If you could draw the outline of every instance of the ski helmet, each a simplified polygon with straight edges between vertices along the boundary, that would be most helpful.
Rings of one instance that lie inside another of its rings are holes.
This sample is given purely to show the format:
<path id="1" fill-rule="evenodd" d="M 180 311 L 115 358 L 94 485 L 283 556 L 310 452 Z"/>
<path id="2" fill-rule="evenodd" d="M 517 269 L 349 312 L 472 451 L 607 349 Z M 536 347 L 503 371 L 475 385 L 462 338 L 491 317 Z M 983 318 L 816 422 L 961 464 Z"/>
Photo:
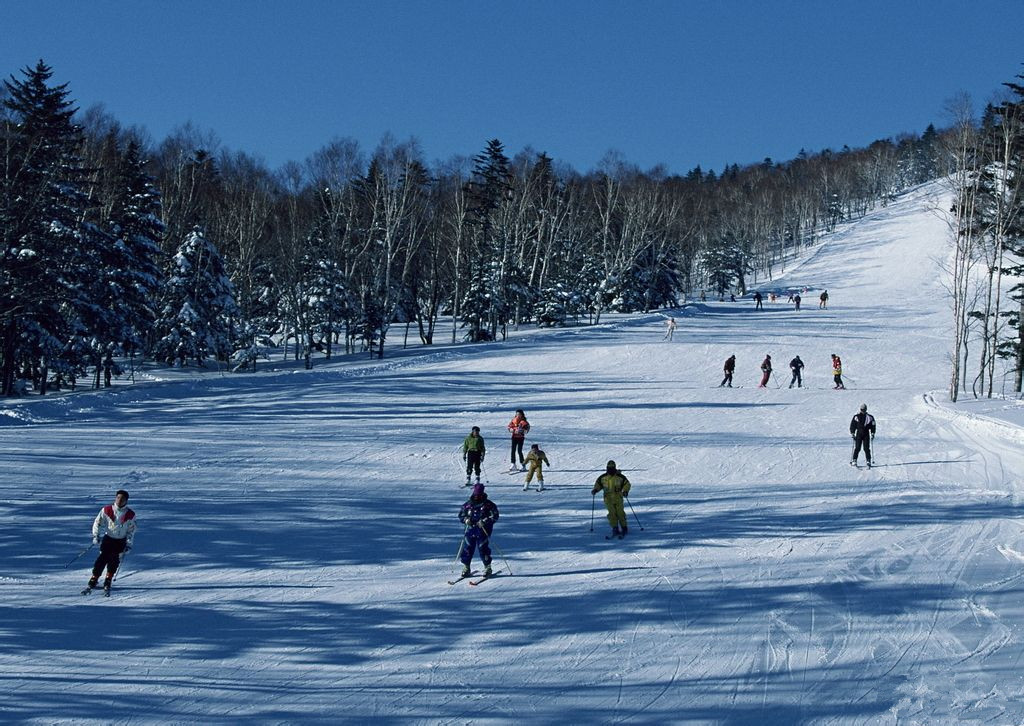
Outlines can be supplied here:
<path id="1" fill-rule="evenodd" d="M 868 409 L 866 403 L 862 403 L 860 407 L 860 411 L 862 412 L 866 412 Z"/>
<path id="2" fill-rule="evenodd" d="M 472 497 L 478 499 L 483 497 L 485 493 L 485 489 L 483 483 L 478 483 L 473 487 L 471 495 Z"/>
<path id="3" fill-rule="evenodd" d="M 617 467 L 616 466 L 616 462 L 613 460 L 609 460 L 606 465 L 606 471 L 610 473 L 616 471 Z"/>

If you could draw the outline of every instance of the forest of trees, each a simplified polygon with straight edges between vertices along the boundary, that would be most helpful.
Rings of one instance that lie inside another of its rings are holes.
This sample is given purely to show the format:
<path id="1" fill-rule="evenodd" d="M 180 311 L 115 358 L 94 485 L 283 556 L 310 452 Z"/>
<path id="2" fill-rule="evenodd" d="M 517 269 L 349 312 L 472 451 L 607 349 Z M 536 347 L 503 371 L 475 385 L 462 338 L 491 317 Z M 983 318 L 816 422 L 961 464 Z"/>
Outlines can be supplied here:
<path id="1" fill-rule="evenodd" d="M 954 193 L 951 226 L 955 242 L 950 272 L 950 291 L 953 302 L 954 340 L 949 394 L 954 402 L 962 392 L 971 392 L 975 397 L 1001 395 L 1007 390 L 1020 394 L 1024 367 L 1024 195 L 1024 85 L 1013 82 L 1004 84 L 1009 91 L 1007 99 L 987 106 L 979 124 L 973 120 L 968 99 L 962 97 L 952 108 L 956 122 L 947 137 L 949 157 L 954 161 L 950 180 Z M 1007 361 L 1009 365 L 997 366 L 997 360 Z"/>
<path id="2" fill-rule="evenodd" d="M 186 125 L 156 144 L 141 130 L 123 127 L 100 108 L 77 110 L 67 85 L 52 84 L 52 70 L 42 61 L 9 77 L 0 93 L 0 233 L 3 243 L 0 285 L 0 392 L 7 396 L 72 384 L 85 377 L 98 388 L 123 361 L 254 369 L 267 346 L 281 346 L 311 367 L 315 356 L 364 351 L 379 357 L 394 324 L 413 330 L 422 342 L 502 339 L 511 326 L 599 322 L 605 312 L 649 310 L 674 303 L 700 289 L 714 295 L 744 292 L 783 271 L 787 258 L 844 220 L 856 218 L 910 186 L 955 172 L 962 127 L 875 141 L 866 148 L 800 154 L 793 160 L 672 175 L 659 168 L 642 171 L 613 152 L 585 174 L 529 148 L 509 156 L 499 139 L 487 141 L 477 156 L 427 164 L 415 140 L 400 141 L 386 135 L 372 151 L 345 137 L 332 140 L 306 160 L 273 171 L 247 153 L 224 151 L 214 137 Z M 1007 218 L 996 232 L 979 219 L 977 237 L 999 237 L 1002 251 L 1015 239 Z M 1017 326 L 1020 320 L 997 306 L 981 324 Z M 996 137 L 1008 117 L 993 108 L 983 135 Z M 1006 343 L 993 332 L 986 356 L 1006 354 Z M 1000 270 L 1000 251 L 991 250 L 993 270 Z M 981 145 L 996 153 L 996 138 Z"/>

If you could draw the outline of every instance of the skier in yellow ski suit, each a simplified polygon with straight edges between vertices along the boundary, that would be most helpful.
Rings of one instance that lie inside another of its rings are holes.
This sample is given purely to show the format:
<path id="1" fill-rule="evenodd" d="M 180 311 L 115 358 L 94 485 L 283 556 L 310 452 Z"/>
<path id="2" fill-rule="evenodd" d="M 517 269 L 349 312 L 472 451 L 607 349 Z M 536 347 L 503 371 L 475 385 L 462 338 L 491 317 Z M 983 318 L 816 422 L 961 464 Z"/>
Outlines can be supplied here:
<path id="1" fill-rule="evenodd" d="M 603 497 L 608 513 L 607 518 L 613 530 L 613 536 L 624 536 L 628 531 L 626 515 L 624 509 L 624 497 L 628 496 L 631 486 L 627 477 L 617 470 L 614 460 L 608 460 L 606 467 L 606 472 L 597 478 L 592 491 L 592 495 L 596 495 L 600 491 L 604 492 Z"/>

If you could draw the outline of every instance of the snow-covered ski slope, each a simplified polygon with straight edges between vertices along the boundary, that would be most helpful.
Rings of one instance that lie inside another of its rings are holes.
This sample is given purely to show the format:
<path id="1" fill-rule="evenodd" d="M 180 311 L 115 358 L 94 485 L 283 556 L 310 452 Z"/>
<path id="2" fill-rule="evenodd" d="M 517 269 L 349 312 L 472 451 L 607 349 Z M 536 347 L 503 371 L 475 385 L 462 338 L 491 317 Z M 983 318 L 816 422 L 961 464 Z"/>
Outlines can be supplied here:
<path id="1" fill-rule="evenodd" d="M 945 403 L 948 313 L 938 266 L 949 250 L 936 187 L 929 185 L 839 231 L 773 285 L 809 288 L 799 313 L 786 303 L 709 303 L 680 310 L 674 342 L 663 342 L 663 315 L 619 317 L 601 326 L 529 333 L 503 345 L 441 346 L 383 360 L 323 364 L 313 371 L 220 376 L 6 404 L 0 419 L 0 548 L 5 560 L 0 601 L 0 721 L 51 723 L 202 723 L 275 722 L 869 724 L 1024 723 L 1024 576 L 1021 429 L 958 412 Z M 514 573 L 473 587 L 452 580 L 461 532 L 456 513 L 465 496 L 459 446 L 472 425 L 480 425 L 489 447 L 484 474 L 501 515 L 494 534 L 497 566 Z M 88 540 L 92 518 L 120 485 L 130 490 L 140 529 L 111 597 L 79 596 L 93 553 L 63 569 Z M 522 475 L 509 476 L 506 424 L 517 406 L 526 409 L 536 441 L 552 459 L 544 492 L 522 491 Z M 633 481 L 630 535 L 610 542 L 600 500 L 591 532 L 591 483 L 611 457 Z M 878 419 L 876 469 L 851 468 L 848 422 L 863 401 Z M 770 352 L 781 388 L 757 389 L 758 364 Z M 787 362 L 798 353 L 807 364 L 805 388 L 789 390 Z M 842 356 L 849 390 L 832 391 L 829 353 Z M 723 360 L 737 354 L 736 389 L 718 389 Z M 829 310 L 816 308 L 822 288 L 830 290 Z"/>

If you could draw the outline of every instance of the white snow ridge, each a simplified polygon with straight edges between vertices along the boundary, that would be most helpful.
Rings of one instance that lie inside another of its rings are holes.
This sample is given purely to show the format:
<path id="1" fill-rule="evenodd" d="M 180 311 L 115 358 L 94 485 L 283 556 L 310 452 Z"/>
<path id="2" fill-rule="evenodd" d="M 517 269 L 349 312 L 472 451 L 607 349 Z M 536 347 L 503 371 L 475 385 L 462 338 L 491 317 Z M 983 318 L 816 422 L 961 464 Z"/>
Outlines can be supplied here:
<path id="1" fill-rule="evenodd" d="M 662 314 L 611 317 L 608 326 L 527 332 L 503 344 L 434 346 L 372 362 L 336 361 L 312 370 L 156 381 L 97 394 L 5 402 L 0 417 L 0 540 L 6 561 L 0 610 L 0 721 L 26 723 L 212 723 L 269 722 L 865 724 L 1024 723 L 1023 554 L 1020 429 L 1012 421 L 998 425 L 945 402 L 950 315 L 939 266 L 950 246 L 933 184 L 841 229 L 762 291 L 807 287 L 802 311 L 786 303 L 713 303 L 672 311 L 680 327 L 668 343 Z M 460 446 L 474 424 L 487 440 L 484 480 L 502 515 L 494 530 L 495 565 L 513 572 L 472 587 L 452 580 L 462 531 L 456 515 L 467 495 Z M 88 542 L 92 518 L 121 486 L 129 490 L 140 528 L 110 597 L 80 594 L 96 550 L 64 567 Z M 539 443 L 551 460 L 543 492 L 522 490 L 524 474 L 509 475 L 506 425 L 516 408 L 524 408 L 533 427 L 526 444 Z M 609 458 L 632 480 L 629 535 L 608 542 L 603 504 L 589 490 Z M 876 468 L 851 468 L 848 423 L 862 402 L 877 419 Z M 797 353 L 806 364 L 804 387 L 790 389 L 787 363 Z M 830 353 L 842 356 L 848 390 L 832 390 Z M 722 363 L 732 353 L 738 357 L 734 388 L 719 388 Z M 770 352 L 778 379 L 760 390 L 758 364 Z M 817 309 L 817 293 L 828 288 L 829 309 Z"/>

